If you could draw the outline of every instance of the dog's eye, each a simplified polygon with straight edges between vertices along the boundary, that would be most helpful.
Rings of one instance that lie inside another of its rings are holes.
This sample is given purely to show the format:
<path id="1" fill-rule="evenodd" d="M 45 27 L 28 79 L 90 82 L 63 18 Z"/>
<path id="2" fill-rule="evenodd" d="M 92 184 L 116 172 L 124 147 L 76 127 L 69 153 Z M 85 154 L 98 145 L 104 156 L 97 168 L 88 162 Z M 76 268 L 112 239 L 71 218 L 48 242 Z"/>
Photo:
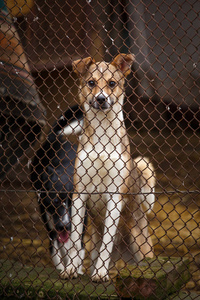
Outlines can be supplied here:
<path id="1" fill-rule="evenodd" d="M 109 84 L 110 89 L 111 88 L 115 87 L 116 83 L 115 81 L 110 81 Z"/>
<path id="2" fill-rule="evenodd" d="M 90 87 L 94 87 L 96 85 L 95 81 L 91 80 L 89 81 L 88 82 L 88 86 Z"/>
<path id="3" fill-rule="evenodd" d="M 54 199 L 53 203 L 55 207 L 57 207 L 61 205 L 61 200 L 57 198 L 55 199 Z"/>

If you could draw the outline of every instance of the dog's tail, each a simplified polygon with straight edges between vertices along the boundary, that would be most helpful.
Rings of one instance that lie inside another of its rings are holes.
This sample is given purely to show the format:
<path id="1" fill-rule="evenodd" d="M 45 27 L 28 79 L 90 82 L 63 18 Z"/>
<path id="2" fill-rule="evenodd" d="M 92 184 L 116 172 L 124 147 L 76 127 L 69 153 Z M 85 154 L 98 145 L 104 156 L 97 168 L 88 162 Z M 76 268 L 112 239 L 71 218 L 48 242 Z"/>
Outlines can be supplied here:
<path id="1" fill-rule="evenodd" d="M 60 134 L 66 135 L 67 136 L 71 134 L 73 134 L 77 135 L 82 131 L 83 119 L 83 112 L 80 106 L 76 105 L 75 105 L 71 107 L 59 118 L 59 119 L 54 125 L 52 129 L 50 135 L 49 133 L 48 139 L 51 141 L 57 136 Z"/>
<path id="2" fill-rule="evenodd" d="M 150 163 L 148 158 L 139 156 L 135 159 L 134 159 L 138 172 L 141 192 L 141 196 L 142 202 L 147 210 L 148 214 L 152 210 L 155 202 L 155 183 L 156 185 L 155 173 L 153 165 Z"/>

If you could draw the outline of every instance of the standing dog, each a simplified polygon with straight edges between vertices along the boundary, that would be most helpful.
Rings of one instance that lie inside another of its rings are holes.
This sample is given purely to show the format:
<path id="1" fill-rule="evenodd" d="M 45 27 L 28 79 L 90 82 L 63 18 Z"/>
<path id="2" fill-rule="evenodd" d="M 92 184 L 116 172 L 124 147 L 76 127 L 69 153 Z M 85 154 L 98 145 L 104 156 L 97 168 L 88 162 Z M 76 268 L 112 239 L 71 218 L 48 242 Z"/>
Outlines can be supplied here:
<path id="1" fill-rule="evenodd" d="M 70 247 L 70 243 L 69 239 L 71 227 L 70 218 L 71 220 L 71 198 L 73 191 L 73 183 L 74 165 L 77 147 L 75 146 L 65 139 L 63 135 L 68 135 L 71 133 L 75 133 L 81 129 L 81 120 L 83 116 L 81 109 L 77 106 L 75 106 L 67 110 L 63 116 L 55 124 L 50 132 L 46 141 L 37 152 L 33 160 L 32 165 L 31 179 L 33 183 L 33 187 L 38 191 L 38 200 L 42 219 L 47 229 L 50 242 L 50 251 L 54 265 L 59 270 L 64 271 L 67 261 L 68 251 Z M 83 243 L 82 246 L 81 255 L 84 256 Z"/>
<path id="2" fill-rule="evenodd" d="M 154 200 L 154 187 L 155 183 L 153 167 L 146 158 L 140 157 L 133 161 L 130 154 L 130 147 L 123 117 L 124 84 L 126 76 L 130 73 L 130 69 L 134 59 L 134 55 L 119 54 L 111 63 L 101 62 L 96 62 L 89 57 L 82 60 L 78 60 L 73 63 L 73 69 L 80 79 L 80 102 L 84 110 L 84 120 L 83 129 L 79 144 L 75 164 L 74 185 L 74 193 L 72 199 L 72 216 L 71 249 L 69 253 L 69 262 L 61 276 L 63 278 L 76 277 L 78 268 L 82 265 L 81 254 L 81 236 L 83 228 L 86 205 L 92 221 L 93 231 L 91 237 L 93 242 L 92 259 L 94 266 L 92 272 L 92 281 L 109 281 L 108 271 L 110 266 L 120 258 L 128 262 L 138 262 L 147 256 L 152 258 L 153 254 L 151 239 L 148 232 L 148 222 L 142 203 L 149 209 L 153 208 Z"/>

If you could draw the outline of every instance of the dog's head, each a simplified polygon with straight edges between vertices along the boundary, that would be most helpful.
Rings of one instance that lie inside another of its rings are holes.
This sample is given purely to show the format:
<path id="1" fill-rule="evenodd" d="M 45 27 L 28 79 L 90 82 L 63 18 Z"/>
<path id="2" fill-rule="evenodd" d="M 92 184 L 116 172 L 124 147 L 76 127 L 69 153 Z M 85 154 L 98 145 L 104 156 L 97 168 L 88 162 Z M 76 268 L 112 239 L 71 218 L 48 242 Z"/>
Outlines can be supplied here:
<path id="1" fill-rule="evenodd" d="M 123 105 L 124 93 L 124 81 L 125 77 L 129 74 L 131 70 L 131 66 L 134 60 L 134 54 L 118 54 L 111 63 L 101 62 L 96 62 L 90 57 L 84 59 L 73 61 L 73 69 L 80 79 L 80 98 L 81 104 L 87 112 L 92 106 L 93 109 L 105 111 L 110 109 L 116 104 Z"/>
<path id="2" fill-rule="evenodd" d="M 44 180 L 44 191 L 40 195 L 39 202 L 41 211 L 43 216 L 43 220 L 46 224 L 50 231 L 56 232 L 56 236 L 59 242 L 64 243 L 68 241 L 70 233 L 71 227 L 70 219 L 71 211 L 71 199 L 72 187 L 73 189 L 72 183 L 68 183 L 64 182 L 64 177 L 58 172 L 60 171 L 54 172 L 52 171 L 50 166 L 48 166 L 47 171 L 49 176 L 48 180 Z M 71 191 L 69 190 L 71 186 Z"/>
<path id="3" fill-rule="evenodd" d="M 57 193 L 53 191 L 42 193 L 41 192 L 40 200 L 41 200 L 40 204 L 43 208 L 43 213 L 45 213 L 45 223 L 47 222 L 46 226 L 47 225 L 51 231 L 56 232 L 56 236 L 59 242 L 64 243 L 68 241 L 70 234 L 70 212 L 69 201 L 68 197 L 66 193 Z"/>

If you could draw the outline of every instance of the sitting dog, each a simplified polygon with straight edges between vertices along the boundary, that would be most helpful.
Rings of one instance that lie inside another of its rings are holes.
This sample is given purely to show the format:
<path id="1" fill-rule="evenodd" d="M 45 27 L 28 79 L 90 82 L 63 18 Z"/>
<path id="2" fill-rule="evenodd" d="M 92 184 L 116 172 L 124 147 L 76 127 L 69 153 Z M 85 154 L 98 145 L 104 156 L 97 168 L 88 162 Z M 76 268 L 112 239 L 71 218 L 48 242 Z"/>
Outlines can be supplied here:
<path id="1" fill-rule="evenodd" d="M 79 267 L 82 265 L 81 250 L 81 243 L 86 205 L 90 216 L 93 229 L 91 236 L 93 242 L 92 259 L 93 265 L 92 280 L 97 282 L 109 280 L 108 270 L 120 258 L 129 263 L 141 261 L 145 257 L 153 257 L 152 243 L 148 231 L 148 224 L 144 206 L 149 210 L 153 209 L 155 179 L 153 166 L 149 163 L 148 159 L 139 157 L 135 161 L 131 159 L 129 141 L 126 130 L 123 117 L 124 84 L 126 76 L 130 73 L 130 69 L 134 59 L 134 55 L 118 54 L 111 63 L 101 62 L 96 62 L 90 57 L 73 62 L 73 69 L 80 79 L 79 96 L 81 105 L 84 111 L 84 120 L 82 133 L 80 137 L 75 163 L 74 182 L 74 193 L 72 199 L 72 213 L 71 248 L 68 253 L 69 257 L 65 271 L 61 273 L 61 278 L 77 277 Z"/>
<path id="2" fill-rule="evenodd" d="M 77 147 L 65 140 L 63 134 L 68 135 L 71 133 L 78 133 L 81 128 L 81 121 L 83 114 L 81 110 L 78 106 L 75 106 L 66 111 L 65 115 L 61 117 L 50 132 L 46 141 L 37 152 L 33 160 L 31 178 L 34 187 L 38 193 L 38 200 L 42 219 L 47 229 L 50 241 L 50 250 L 53 262 L 57 269 L 63 271 L 67 263 L 67 255 L 70 245 L 69 239 L 71 227 L 70 219 L 71 211 L 71 198 L 73 190 L 73 182 L 74 164 Z M 81 255 L 84 256 L 83 242 Z"/>

